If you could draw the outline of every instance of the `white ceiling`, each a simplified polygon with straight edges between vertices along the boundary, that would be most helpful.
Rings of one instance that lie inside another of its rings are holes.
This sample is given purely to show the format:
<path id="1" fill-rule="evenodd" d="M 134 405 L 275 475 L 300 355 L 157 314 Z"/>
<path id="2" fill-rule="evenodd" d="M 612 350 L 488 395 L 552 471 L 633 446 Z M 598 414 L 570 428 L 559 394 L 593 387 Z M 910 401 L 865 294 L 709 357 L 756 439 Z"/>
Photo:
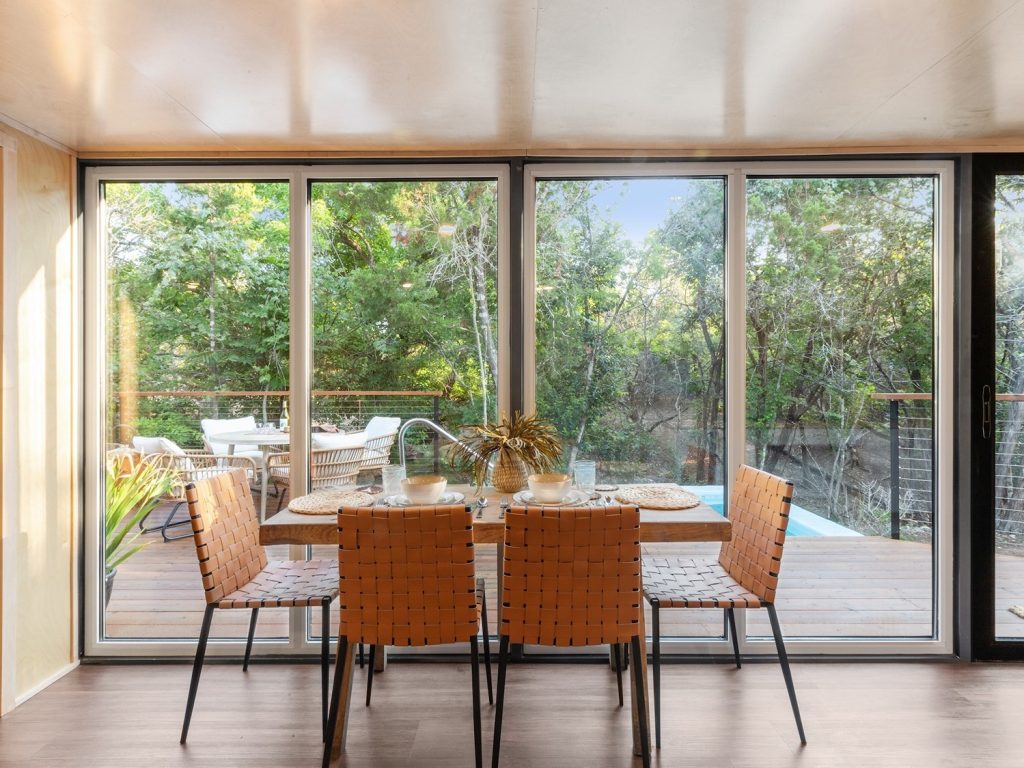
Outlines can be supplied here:
<path id="1" fill-rule="evenodd" d="M 896 147 L 1024 147 L 1024 0 L 450 0 L 0 0 L 0 120 L 21 124 L 82 153 L 173 152 L 436 152 L 681 151 Z"/>

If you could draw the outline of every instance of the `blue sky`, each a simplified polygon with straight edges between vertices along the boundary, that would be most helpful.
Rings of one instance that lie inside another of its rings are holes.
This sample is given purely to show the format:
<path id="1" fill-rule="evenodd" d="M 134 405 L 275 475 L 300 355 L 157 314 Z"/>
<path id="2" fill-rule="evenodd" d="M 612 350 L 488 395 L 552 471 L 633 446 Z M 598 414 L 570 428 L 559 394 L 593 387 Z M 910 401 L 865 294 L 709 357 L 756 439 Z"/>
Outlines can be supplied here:
<path id="1" fill-rule="evenodd" d="M 608 185 L 595 196 L 594 201 L 602 211 L 607 210 L 609 218 L 621 223 L 625 235 L 636 244 L 641 244 L 649 232 L 660 225 L 669 211 L 678 205 L 679 198 L 685 198 L 691 191 L 692 180 L 681 178 L 639 178 L 626 180 L 609 180 L 602 183 Z"/>

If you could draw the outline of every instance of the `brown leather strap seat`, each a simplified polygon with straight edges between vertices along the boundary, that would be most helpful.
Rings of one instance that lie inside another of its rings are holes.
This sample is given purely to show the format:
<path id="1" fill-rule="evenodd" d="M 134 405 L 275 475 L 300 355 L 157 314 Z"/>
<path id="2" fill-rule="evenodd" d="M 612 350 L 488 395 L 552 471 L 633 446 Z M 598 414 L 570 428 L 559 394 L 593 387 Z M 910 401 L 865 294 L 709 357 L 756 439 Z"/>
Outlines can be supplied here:
<path id="1" fill-rule="evenodd" d="M 327 706 L 327 688 L 329 676 L 329 606 L 338 593 L 337 562 L 321 560 L 269 562 L 258 538 L 259 525 L 245 470 L 237 470 L 212 475 L 185 487 L 194 541 L 207 604 L 197 648 L 180 742 L 186 741 L 215 608 L 252 610 L 242 669 L 247 670 L 260 608 L 303 606 L 320 606 L 324 615 L 321 645 L 321 686 L 323 729 L 326 734 Z"/>
<path id="2" fill-rule="evenodd" d="M 653 656 L 656 745 L 661 746 L 660 677 L 660 609 L 665 608 L 724 608 L 730 627 L 737 668 L 741 665 L 734 609 L 739 608 L 766 608 L 771 621 L 777 649 L 801 742 L 806 742 L 783 639 L 774 606 L 793 490 L 793 484 L 768 473 L 742 465 L 738 471 L 728 509 L 732 532 L 731 539 L 721 546 L 718 558 L 677 558 L 659 557 L 645 558 L 643 565 L 644 593 L 652 608 Z"/>
<path id="3" fill-rule="evenodd" d="M 349 644 L 359 642 L 371 644 L 367 697 L 368 706 L 372 689 L 373 648 L 380 645 L 419 646 L 470 642 L 473 695 L 474 743 L 477 767 L 482 766 L 481 716 L 479 698 L 478 640 L 483 594 L 475 574 L 472 513 L 465 505 L 395 507 L 343 507 L 338 515 L 340 590 L 339 609 L 339 647 L 323 762 L 323 766 L 329 766 L 331 746 L 338 719 L 343 666 Z"/>
<path id="4" fill-rule="evenodd" d="M 506 669 L 511 643 L 570 646 L 631 643 L 636 658 L 642 653 L 640 633 L 641 585 L 640 515 L 637 506 L 578 508 L 511 507 L 506 514 L 502 572 L 502 599 L 498 688 L 492 760 L 492 768 L 498 767 Z M 645 701 L 638 707 L 644 767 L 650 764 Z M 640 664 L 634 664 L 634 695 L 643 701 L 645 696 Z"/>

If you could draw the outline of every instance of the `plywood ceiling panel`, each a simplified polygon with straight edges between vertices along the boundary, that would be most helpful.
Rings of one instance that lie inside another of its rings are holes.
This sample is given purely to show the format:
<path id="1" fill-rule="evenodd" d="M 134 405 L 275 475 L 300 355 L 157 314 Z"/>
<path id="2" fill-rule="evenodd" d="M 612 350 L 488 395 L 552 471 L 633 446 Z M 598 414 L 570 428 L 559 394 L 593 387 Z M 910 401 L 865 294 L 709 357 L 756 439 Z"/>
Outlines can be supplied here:
<path id="1" fill-rule="evenodd" d="M 82 152 L 364 151 L 369 152 L 713 150 L 719 148 L 851 147 L 1002 140 L 1024 142 L 1024 80 L 1019 41 L 1024 38 L 1024 0 L 644 0 L 522 0 L 419 0 L 415 2 L 349 0 L 0 0 L 0 120 L 5 116 Z"/>

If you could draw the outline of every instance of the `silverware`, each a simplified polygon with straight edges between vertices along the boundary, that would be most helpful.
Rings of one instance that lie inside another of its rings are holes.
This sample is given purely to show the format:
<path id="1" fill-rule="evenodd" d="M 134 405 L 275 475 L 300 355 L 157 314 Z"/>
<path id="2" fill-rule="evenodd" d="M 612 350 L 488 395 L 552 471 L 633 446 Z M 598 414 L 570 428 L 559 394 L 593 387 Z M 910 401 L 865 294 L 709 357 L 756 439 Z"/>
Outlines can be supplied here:
<path id="1" fill-rule="evenodd" d="M 500 500 L 500 505 L 499 520 L 503 520 L 505 516 L 505 512 L 509 504 L 507 496 L 502 496 Z"/>
<path id="2" fill-rule="evenodd" d="M 612 499 L 610 495 L 606 495 L 605 500 L 606 506 L 612 506 Z"/>
<path id="3" fill-rule="evenodd" d="M 477 510 L 476 519 L 482 519 L 483 515 L 484 509 L 487 505 L 488 501 L 486 498 L 482 497 L 476 501 L 477 506 Z"/>

